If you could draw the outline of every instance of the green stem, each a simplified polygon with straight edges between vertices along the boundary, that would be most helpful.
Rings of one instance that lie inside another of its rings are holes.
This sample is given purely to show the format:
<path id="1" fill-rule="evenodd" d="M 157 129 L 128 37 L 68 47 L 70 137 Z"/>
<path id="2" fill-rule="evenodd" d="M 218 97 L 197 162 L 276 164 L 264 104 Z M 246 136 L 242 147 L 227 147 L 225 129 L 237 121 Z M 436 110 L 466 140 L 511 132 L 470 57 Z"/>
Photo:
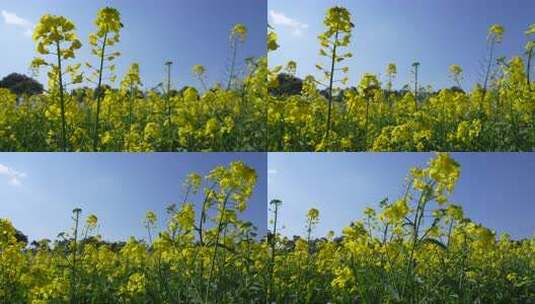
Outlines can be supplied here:
<path id="1" fill-rule="evenodd" d="M 526 74 L 527 78 L 527 83 L 529 91 L 531 92 L 532 88 L 531 87 L 531 78 L 530 80 L 531 72 L 531 63 L 533 55 L 534 50 L 532 47 L 529 51 L 528 55 L 527 64 L 527 70 Z"/>
<path id="2" fill-rule="evenodd" d="M 173 151 L 172 128 L 171 121 L 171 117 L 172 113 L 170 96 L 171 82 L 171 64 L 170 64 L 166 67 L 168 67 L 167 88 L 167 110 L 168 130 L 169 150 L 169 151 Z"/>
<path id="3" fill-rule="evenodd" d="M 214 247 L 214 253 L 212 257 L 211 267 L 210 269 L 209 276 L 207 284 L 207 288 L 205 296 L 205 303 L 206 303 L 209 297 L 211 289 L 210 287 L 213 276 L 219 245 L 220 237 L 223 227 L 224 223 L 224 219 L 226 212 L 226 206 L 232 192 L 233 191 L 229 191 L 224 199 L 220 213 L 220 217 L 219 219 Z"/>
<path id="4" fill-rule="evenodd" d="M 76 272 L 77 272 L 76 266 L 77 260 L 77 253 L 78 249 L 77 245 L 78 237 L 79 215 L 80 213 L 79 211 L 75 209 L 75 228 L 74 232 L 73 255 L 73 260 L 71 268 L 71 279 L 70 294 L 71 292 L 70 300 L 71 304 L 77 303 L 77 299 L 76 292 L 77 285 L 76 280 L 77 282 L 77 276 Z"/>
<path id="5" fill-rule="evenodd" d="M 272 253 L 270 265 L 270 286 L 268 296 L 269 301 L 272 302 L 274 301 L 274 279 L 273 281 L 274 274 L 274 270 L 276 254 L 275 248 L 276 249 L 277 226 L 278 210 L 278 205 L 279 204 L 275 203 L 274 217 L 273 234 L 271 244 L 271 253 Z"/>
<path id="6" fill-rule="evenodd" d="M 103 92 L 101 92 L 102 79 L 104 60 L 105 52 L 107 41 L 107 37 L 108 33 L 106 32 L 104 36 L 103 44 L 100 56 L 100 63 L 99 76 L 97 88 L 97 107 L 96 112 L 95 129 L 93 141 L 93 150 L 96 151 L 98 150 L 99 140 L 99 125 L 100 111 L 101 101 L 103 96 Z"/>
<path id="7" fill-rule="evenodd" d="M 67 146 L 66 127 L 65 108 L 64 95 L 64 91 L 62 73 L 61 50 L 59 40 L 57 40 L 56 43 L 57 54 L 58 68 L 59 88 L 60 100 L 60 106 L 62 126 L 62 146 L 63 152 L 67 152 Z"/>
<path id="8" fill-rule="evenodd" d="M 338 42 L 339 32 L 337 31 L 335 35 L 335 40 L 332 53 L 331 61 L 331 65 L 329 78 L 328 99 L 328 111 L 326 131 L 325 136 L 326 140 L 328 140 L 331 127 L 331 117 L 333 98 L 333 89 L 334 77 L 335 65 L 337 54 L 337 46 Z"/>
<path id="9" fill-rule="evenodd" d="M 227 90 L 230 90 L 234 76 L 234 71 L 236 62 L 237 52 L 237 40 L 238 39 L 234 38 L 231 45 L 232 49 L 232 55 L 231 64 L 230 73 L 227 85 Z"/>

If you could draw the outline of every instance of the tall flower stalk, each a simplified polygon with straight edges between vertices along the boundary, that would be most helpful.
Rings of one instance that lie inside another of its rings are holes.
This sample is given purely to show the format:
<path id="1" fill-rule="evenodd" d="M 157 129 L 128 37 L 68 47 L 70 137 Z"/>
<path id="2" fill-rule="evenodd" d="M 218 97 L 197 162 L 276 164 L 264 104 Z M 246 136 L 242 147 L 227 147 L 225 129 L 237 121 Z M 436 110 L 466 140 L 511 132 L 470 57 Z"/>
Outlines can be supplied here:
<path id="1" fill-rule="evenodd" d="M 527 59 L 526 74 L 527 80 L 527 84 L 530 91 L 532 90 L 531 83 L 532 64 L 533 58 L 535 55 L 535 39 L 534 40 L 528 41 L 525 47 L 526 51 Z M 535 23 L 528 28 L 528 29 L 525 34 L 528 38 L 532 37 L 535 38 Z"/>
<path id="2" fill-rule="evenodd" d="M 463 70 L 461 66 L 457 64 L 451 64 L 449 68 L 450 77 L 458 88 L 462 89 L 463 74 Z"/>
<path id="3" fill-rule="evenodd" d="M 421 64 L 418 62 L 414 62 L 412 65 L 413 71 L 412 69 L 412 73 L 414 78 L 414 90 L 415 104 L 416 108 L 418 108 L 419 94 L 419 68 Z"/>
<path id="4" fill-rule="evenodd" d="M 489 32 L 487 37 L 488 49 L 489 52 L 487 60 L 487 66 L 485 72 L 483 87 L 483 93 L 482 98 L 484 99 L 487 93 L 488 88 L 490 79 L 492 73 L 492 69 L 494 65 L 495 50 L 496 46 L 502 42 L 504 37 L 505 29 L 502 25 L 497 24 L 490 26 Z"/>
<path id="5" fill-rule="evenodd" d="M 232 29 L 229 37 L 230 41 L 231 51 L 231 60 L 229 73 L 226 87 L 229 91 L 232 86 L 235 79 L 236 67 L 238 48 L 239 45 L 244 43 L 247 37 L 247 32 L 248 34 L 247 27 L 243 24 L 236 24 Z"/>
<path id="6" fill-rule="evenodd" d="M 202 86 L 205 91 L 209 90 L 208 89 L 208 87 L 206 83 L 206 70 L 204 66 L 199 64 L 196 64 L 192 69 L 192 73 L 194 76 L 194 77 L 198 79 Z"/>
<path id="7" fill-rule="evenodd" d="M 79 71 L 80 65 L 67 65 L 64 71 L 64 61 L 75 58 L 75 51 L 81 48 L 82 44 L 75 34 L 75 26 L 73 22 L 62 16 L 44 15 L 37 25 L 33 34 L 33 39 L 37 44 L 37 52 L 42 55 L 54 55 L 56 59 L 55 63 L 46 62 L 43 58 L 38 57 L 33 60 L 31 65 L 33 69 L 38 69 L 42 66 L 50 66 L 50 71 L 49 75 L 54 80 L 51 84 L 54 86 L 48 90 L 59 93 L 60 110 L 61 118 L 61 146 L 63 151 L 68 151 L 68 146 L 66 112 L 65 87 L 69 84 L 76 84 L 82 82 L 83 76 Z M 71 77 L 71 83 L 65 83 L 64 77 L 68 73 Z"/>
<path id="8" fill-rule="evenodd" d="M 78 271 L 77 267 L 78 259 L 77 261 L 78 255 L 78 232 L 80 217 L 82 210 L 79 208 L 75 208 L 73 211 L 73 216 L 72 218 L 74 222 L 73 234 L 72 249 L 71 275 L 70 286 L 70 304 L 74 304 L 78 303 L 77 294 L 76 292 L 78 287 L 78 275 L 77 271 Z"/>
<path id="9" fill-rule="evenodd" d="M 340 7 L 331 7 L 328 11 L 326 16 L 323 22 L 327 30 L 318 37 L 321 44 L 320 55 L 329 59 L 329 65 L 326 69 L 322 64 L 317 64 L 316 67 L 327 79 L 328 109 L 325 131 L 325 140 L 328 141 L 331 128 L 331 121 L 333 102 L 333 92 L 335 83 L 340 82 L 343 84 L 347 83 L 348 79 L 345 75 L 342 79 L 336 79 L 335 75 L 337 71 L 341 71 L 345 74 L 349 71 L 348 67 L 337 68 L 337 64 L 352 57 L 352 53 L 348 52 L 344 53 L 341 49 L 349 46 L 351 40 L 352 32 L 354 25 L 351 21 L 351 14 L 346 8 Z"/>
<path id="10" fill-rule="evenodd" d="M 94 71 L 92 76 L 97 78 L 95 92 L 97 96 L 93 141 L 93 150 L 98 151 L 100 140 L 99 134 L 100 120 L 101 105 L 104 94 L 103 90 L 104 70 L 107 69 L 112 73 L 115 69 L 115 65 L 110 63 L 120 55 L 119 51 L 107 53 L 108 50 L 120 41 L 120 30 L 123 26 L 120 19 L 120 13 L 115 8 L 107 7 L 98 11 L 97 16 L 94 22 L 98 31 L 89 35 L 89 41 L 92 48 L 92 54 L 98 57 L 99 62 L 98 67 L 94 67 L 88 62 L 86 66 Z M 116 80 L 113 74 L 109 79 L 113 82 Z M 104 65 L 108 62 L 108 66 Z"/>
<path id="11" fill-rule="evenodd" d="M 139 63 L 134 63 L 130 65 L 129 69 L 121 82 L 121 91 L 125 93 L 128 97 L 128 131 L 130 131 L 134 119 L 133 114 L 134 116 L 134 102 L 135 102 L 139 86 L 142 85 L 139 73 L 140 73 L 139 68 Z M 129 147 L 126 147 L 128 151 Z"/>
<path id="12" fill-rule="evenodd" d="M 273 302 L 276 296 L 275 293 L 275 277 L 274 277 L 276 258 L 277 234 L 277 229 L 278 217 L 279 209 L 282 204 L 282 200 L 275 199 L 270 201 L 270 205 L 273 209 L 272 208 L 273 216 L 273 228 L 272 228 L 270 244 L 271 250 L 271 256 L 269 274 L 269 290 L 267 296 L 269 303 Z"/>
<path id="13" fill-rule="evenodd" d="M 166 105 L 167 129 L 166 127 L 167 133 L 167 140 L 169 144 L 168 149 L 169 151 L 173 151 L 173 135 L 174 131 L 172 123 L 172 117 L 173 113 L 172 109 L 171 92 L 171 70 L 173 62 L 168 60 L 165 64 L 167 73 L 166 98 Z"/>

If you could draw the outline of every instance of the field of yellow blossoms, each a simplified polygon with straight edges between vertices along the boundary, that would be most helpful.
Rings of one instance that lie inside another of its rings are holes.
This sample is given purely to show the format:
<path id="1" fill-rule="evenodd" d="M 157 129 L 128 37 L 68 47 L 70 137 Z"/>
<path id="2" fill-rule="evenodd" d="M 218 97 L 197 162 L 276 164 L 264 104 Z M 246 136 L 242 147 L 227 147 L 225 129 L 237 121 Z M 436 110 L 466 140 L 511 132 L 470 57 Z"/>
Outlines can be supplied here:
<path id="1" fill-rule="evenodd" d="M 0 220 L 0 297 L 4 303 L 535 303 L 535 239 L 513 240 L 506 234 L 500 235 L 470 220 L 461 207 L 448 200 L 462 169 L 448 154 L 440 153 L 428 163 L 427 168 L 413 168 L 407 176 L 404 195 L 392 201 L 384 200 L 374 209 L 365 209 L 363 218 L 348 225 L 340 236 L 330 234 L 318 239 L 312 238 L 315 227 L 320 221 L 320 210 L 310 209 L 304 218 L 308 234 L 290 239 L 281 235 L 277 217 L 284 209 L 284 202 L 275 199 L 268 204 L 272 214 L 267 237 L 256 236 L 254 224 L 240 220 L 239 214 L 245 210 L 256 182 L 256 172 L 241 162 L 235 162 L 226 167 L 215 167 L 205 178 L 191 173 L 184 183 L 184 204 L 168 207 L 167 225 L 161 232 L 155 229 L 156 215 L 150 210 L 143 221 L 148 236 L 143 239 L 130 238 L 127 242 L 106 243 L 97 232 L 100 223 L 95 215 L 90 215 L 84 220 L 80 209 L 73 210 L 73 227 L 69 232 L 59 233 L 57 241 L 36 241 L 29 245 L 18 237 L 17 231 L 7 218 Z M 199 202 L 189 202 L 195 193 L 202 194 Z"/>
<path id="2" fill-rule="evenodd" d="M 93 62 L 79 62 L 76 58 L 77 53 L 83 46 L 81 40 L 77 37 L 75 24 L 64 16 L 44 15 L 36 26 L 33 36 L 39 56 L 32 61 L 31 67 L 35 72 L 46 71 L 48 78 L 48 88 L 45 93 L 30 97 L 18 97 L 5 89 L 0 89 L 0 151 L 233 151 L 264 151 L 266 146 L 266 112 L 265 101 L 267 66 L 267 58 L 247 59 L 245 71 L 238 71 L 236 52 L 247 38 L 247 28 L 241 24 L 236 25 L 230 30 L 229 46 L 233 55 L 227 84 L 207 87 L 204 67 L 198 64 L 192 68 L 192 75 L 202 87 L 201 91 L 191 87 L 178 91 L 171 89 L 169 78 L 157 88 L 143 90 L 139 63 L 132 63 L 126 75 L 116 75 L 116 66 L 113 62 L 122 54 L 117 51 L 122 25 L 119 11 L 106 7 L 99 11 L 95 20 L 95 32 L 88 37 L 88 44 L 94 56 Z M 117 88 L 110 88 L 116 81 L 120 82 Z M 172 62 L 166 62 L 168 69 Z"/>
<path id="3" fill-rule="evenodd" d="M 488 54 L 485 60 L 482 83 L 469 90 L 462 87 L 463 68 L 453 63 L 449 69 L 453 87 L 435 91 L 419 86 L 418 70 L 421 64 L 416 62 L 412 65 L 413 85 L 401 90 L 394 90 L 393 85 L 398 69 L 395 63 L 388 64 L 382 80 L 375 74 L 365 74 L 358 83 L 350 83 L 347 74 L 350 69 L 348 62 L 353 56 L 349 49 L 354 26 L 350 12 L 342 7 L 332 7 L 324 18 L 325 32 L 319 35 L 321 63 L 316 66 L 319 74 L 325 76 L 317 79 L 313 75 L 304 78 L 300 92 L 285 92 L 279 78 L 281 73 L 294 78 L 298 63 L 291 61 L 285 66 L 273 66 L 269 76 L 270 91 L 279 92 L 270 96 L 268 110 L 269 151 L 533 151 L 535 147 L 535 82 L 529 77 L 533 72 L 533 63 L 535 55 L 535 24 L 526 29 L 525 55 L 509 58 L 496 56 L 498 49 L 506 32 L 504 27 L 498 24 L 491 27 L 487 39 Z M 278 49 L 276 32 L 268 33 L 270 52 Z"/>

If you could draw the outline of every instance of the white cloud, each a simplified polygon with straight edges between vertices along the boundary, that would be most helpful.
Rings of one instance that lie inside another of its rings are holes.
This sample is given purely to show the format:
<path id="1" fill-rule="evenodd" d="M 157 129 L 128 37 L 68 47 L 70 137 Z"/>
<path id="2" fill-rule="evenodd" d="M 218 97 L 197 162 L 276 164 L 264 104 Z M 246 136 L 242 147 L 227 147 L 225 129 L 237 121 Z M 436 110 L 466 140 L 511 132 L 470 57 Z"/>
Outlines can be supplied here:
<path id="1" fill-rule="evenodd" d="M 21 186 L 21 179 L 25 178 L 27 176 L 24 172 L 19 172 L 9 167 L 2 164 L 0 164 L 0 175 L 3 176 L 7 177 L 9 185 L 17 187 L 17 186 Z"/>
<path id="2" fill-rule="evenodd" d="M 14 13 L 9 12 L 2 9 L 1 14 L 2 16 L 5 24 L 8 25 L 17 27 L 23 30 L 23 34 L 26 36 L 31 37 L 33 33 L 34 25 L 33 23 L 28 20 L 25 19 L 20 17 Z"/>
<path id="3" fill-rule="evenodd" d="M 14 13 L 11 13 L 4 10 L 2 10 L 1 13 L 4 19 L 5 24 L 14 25 L 26 28 L 31 27 L 33 26 L 31 22 L 18 16 Z"/>
<path id="4" fill-rule="evenodd" d="M 285 15 L 284 13 L 273 10 L 270 10 L 269 13 L 270 22 L 271 24 L 289 28 L 292 34 L 296 36 L 302 35 L 304 30 L 308 29 L 309 25 L 304 23 L 302 23 L 295 19 L 293 19 Z"/>

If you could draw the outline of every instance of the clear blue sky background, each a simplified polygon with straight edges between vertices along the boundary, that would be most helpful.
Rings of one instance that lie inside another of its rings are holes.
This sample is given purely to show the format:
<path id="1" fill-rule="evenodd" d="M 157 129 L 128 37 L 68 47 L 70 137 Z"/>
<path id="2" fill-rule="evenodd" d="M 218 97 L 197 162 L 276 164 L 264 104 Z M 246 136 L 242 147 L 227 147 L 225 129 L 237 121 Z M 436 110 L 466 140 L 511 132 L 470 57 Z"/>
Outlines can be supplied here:
<path id="1" fill-rule="evenodd" d="M 304 235 L 305 212 L 312 207 L 320 209 L 320 223 L 314 236 L 321 237 L 331 230 L 339 234 L 342 228 L 355 220 L 362 219 L 364 207 L 377 207 L 379 201 L 387 196 L 391 201 L 399 198 L 402 194 L 403 182 L 410 168 L 417 165 L 424 166 L 435 154 L 430 153 L 296 153 L 291 154 L 271 153 L 268 158 L 268 200 L 277 198 L 283 201 L 280 217 L 280 223 L 285 226 L 284 235 Z M 453 153 L 452 156 L 462 165 L 462 172 L 451 201 L 463 206 L 466 216 L 500 233 L 505 232 L 509 233 L 515 238 L 528 238 L 535 234 L 535 222 L 533 218 L 535 211 L 535 181 L 533 177 L 535 170 L 535 153 Z"/>
<path id="2" fill-rule="evenodd" d="M 92 153 L 83 154 L 55 153 L 0 153 L 0 217 L 10 218 L 16 227 L 32 239 L 48 238 L 53 240 L 60 231 L 67 231 L 72 227 L 71 210 L 80 206 L 83 210 L 83 215 L 97 214 L 101 226 L 100 231 L 106 240 L 125 240 L 130 236 L 147 237 L 142 221 L 147 210 L 153 210 L 158 214 L 160 228 L 165 226 L 165 208 L 172 202 L 181 203 L 183 198 L 182 186 L 185 176 L 192 172 L 205 175 L 217 165 L 226 165 L 235 160 L 241 160 L 256 169 L 258 177 L 256 188 L 247 209 L 242 218 L 252 222 L 259 228 L 259 234 L 264 235 L 267 215 L 266 210 L 267 180 L 266 173 L 267 157 L 265 153 L 154 153 L 147 154 Z M 195 199 L 196 206 L 200 208 L 200 199 Z M 13 178 L 19 181 L 14 183 Z"/>
<path id="3" fill-rule="evenodd" d="M 489 27 L 498 22 L 506 27 L 505 39 L 497 51 L 497 55 L 505 55 L 509 58 L 513 55 L 521 55 L 526 42 L 525 32 L 530 24 L 535 23 L 535 1 L 523 0 L 440 0 L 433 1 L 423 0 L 336 0 L 269 0 L 268 9 L 292 19 L 277 23 L 274 18 L 269 17 L 269 22 L 279 34 L 281 49 L 269 54 L 270 65 L 284 64 L 290 60 L 295 60 L 298 64 L 298 76 L 316 73 L 315 63 L 320 62 L 318 35 L 325 30 L 322 21 L 328 8 L 337 5 L 344 6 L 351 11 L 356 26 L 349 50 L 353 52 L 354 58 L 349 61 L 350 73 L 350 85 L 356 85 L 364 72 L 383 74 L 388 63 L 393 62 L 398 65 L 399 76 L 394 85 L 399 88 L 408 83 L 411 76 L 410 65 L 415 61 L 421 62 L 421 75 L 422 85 L 431 85 L 435 88 L 452 87 L 452 82 L 448 77 L 448 68 L 450 64 L 460 64 L 465 70 L 465 87 L 472 87 L 474 83 L 480 79 L 479 75 L 481 68 L 480 61 L 486 56 L 486 39 Z"/>
<path id="4" fill-rule="evenodd" d="M 239 52 L 239 60 L 252 56 L 256 57 L 266 55 L 266 0 L 204 0 L 108 1 L 57 0 L 53 1 L 23 0 L 18 1 L 0 0 L 0 9 L 36 24 L 41 16 L 47 13 L 65 16 L 74 21 L 77 27 L 77 32 L 84 45 L 75 62 L 97 61 L 91 54 L 87 38 L 95 27 L 93 23 L 97 12 L 101 7 L 110 6 L 119 9 L 124 26 L 121 36 L 121 42 L 114 48 L 124 54 L 117 60 L 118 74 L 121 78 L 131 62 L 139 62 L 143 84 L 149 89 L 163 80 L 165 76 L 164 63 L 168 60 L 175 62 L 173 69 L 174 86 L 194 85 L 199 87 L 199 83 L 192 78 L 191 69 L 194 64 L 203 64 L 207 70 L 207 76 L 210 83 L 219 82 L 225 79 L 225 71 L 230 64 L 229 33 L 234 24 L 243 23 L 248 27 L 249 33 L 248 39 Z M 36 55 L 34 43 L 30 37 L 24 34 L 26 27 L 6 24 L 4 18 L 0 16 L 0 59 L 0 78 L 11 72 L 28 73 L 28 67 L 32 59 Z M 45 73 L 41 73 L 40 80 L 46 84 L 44 79 Z"/>

